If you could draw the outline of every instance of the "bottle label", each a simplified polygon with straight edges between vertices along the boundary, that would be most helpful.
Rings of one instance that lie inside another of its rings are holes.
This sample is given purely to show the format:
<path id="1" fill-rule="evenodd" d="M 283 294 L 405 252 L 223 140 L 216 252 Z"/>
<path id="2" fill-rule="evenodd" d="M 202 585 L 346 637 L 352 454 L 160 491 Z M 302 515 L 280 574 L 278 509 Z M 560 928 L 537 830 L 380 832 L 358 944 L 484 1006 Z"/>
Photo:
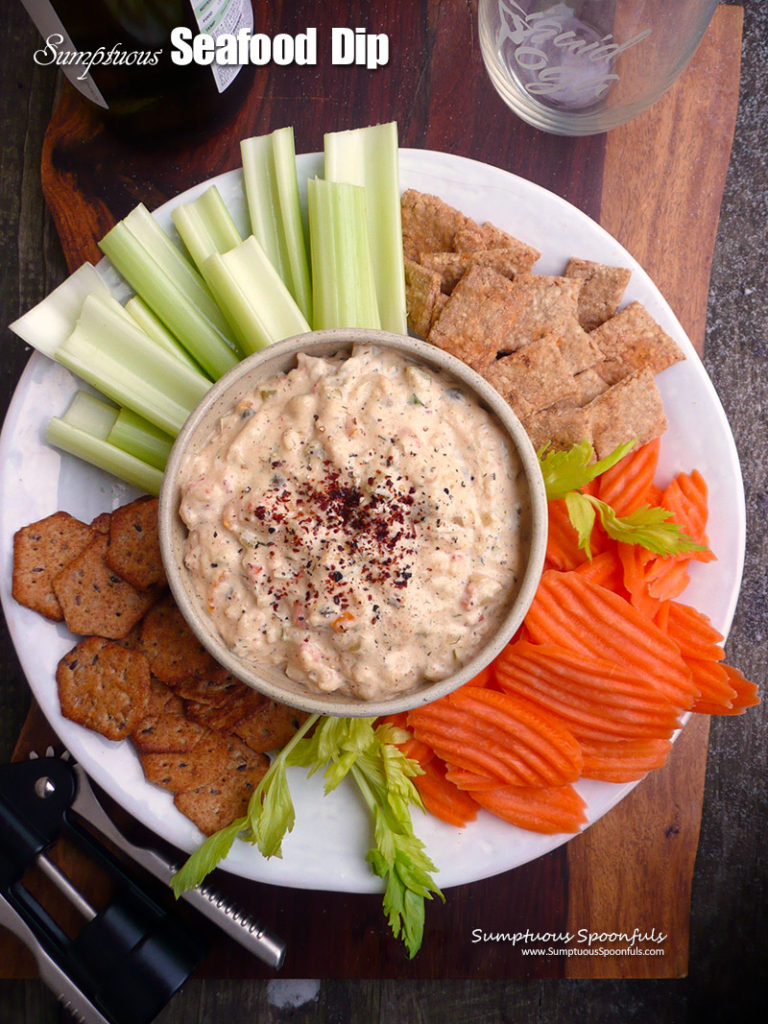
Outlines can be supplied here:
<path id="1" fill-rule="evenodd" d="M 221 35 L 236 35 L 243 28 L 249 33 L 253 30 L 253 14 L 251 4 L 246 0 L 192 0 L 193 12 L 201 33 L 209 34 L 215 41 Z M 241 69 L 241 65 L 218 65 L 214 62 L 211 67 L 219 93 L 223 92 L 232 82 Z"/>

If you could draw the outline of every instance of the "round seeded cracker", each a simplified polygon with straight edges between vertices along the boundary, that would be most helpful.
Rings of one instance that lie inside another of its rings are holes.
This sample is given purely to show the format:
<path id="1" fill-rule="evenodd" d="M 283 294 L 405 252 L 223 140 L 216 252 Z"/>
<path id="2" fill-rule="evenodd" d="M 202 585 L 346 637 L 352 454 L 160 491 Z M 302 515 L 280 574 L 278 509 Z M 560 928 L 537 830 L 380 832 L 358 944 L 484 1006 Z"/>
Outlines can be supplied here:
<path id="1" fill-rule="evenodd" d="M 142 654 L 100 637 L 86 637 L 62 658 L 58 666 L 56 676 L 62 713 L 66 718 L 95 731 L 111 740 L 121 740 L 129 735 L 146 714 L 149 700 L 150 674 L 147 660 Z"/>

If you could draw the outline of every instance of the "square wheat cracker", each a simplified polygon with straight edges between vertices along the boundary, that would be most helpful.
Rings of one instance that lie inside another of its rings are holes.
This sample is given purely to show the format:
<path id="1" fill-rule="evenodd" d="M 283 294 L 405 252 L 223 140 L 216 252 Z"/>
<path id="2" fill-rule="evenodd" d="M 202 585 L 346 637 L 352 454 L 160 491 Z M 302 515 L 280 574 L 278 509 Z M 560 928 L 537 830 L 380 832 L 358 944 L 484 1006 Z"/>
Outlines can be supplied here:
<path id="1" fill-rule="evenodd" d="M 591 423 L 593 448 L 598 459 L 608 456 L 619 444 L 636 439 L 638 448 L 665 432 L 667 425 L 661 395 L 655 381 L 653 371 L 646 368 L 629 375 L 592 400 L 584 409 Z"/>
<path id="2" fill-rule="evenodd" d="M 429 332 L 428 341 L 460 358 L 471 367 L 481 373 L 488 367 L 507 338 L 515 316 L 515 309 L 509 298 L 513 283 L 490 268 L 472 266 L 458 283 Z"/>
<path id="3" fill-rule="evenodd" d="M 506 248 L 495 248 L 484 250 L 471 250 L 463 252 L 437 252 L 420 254 L 420 264 L 425 268 L 437 273 L 440 279 L 440 288 L 443 293 L 450 294 L 466 271 L 473 265 L 488 266 L 511 280 L 519 273 L 528 269 L 526 261 L 519 259 L 514 250 Z"/>
<path id="4" fill-rule="evenodd" d="M 590 336 L 599 348 L 603 356 L 598 371 L 609 384 L 614 384 L 630 373 L 647 368 L 656 374 L 686 357 L 677 344 L 656 322 L 641 303 L 634 301 L 593 331 Z"/>
<path id="5" fill-rule="evenodd" d="M 618 309 L 631 276 L 631 271 L 625 268 L 608 266 L 592 261 L 574 257 L 567 263 L 564 276 L 582 279 L 583 283 L 578 302 L 578 318 L 582 326 L 589 332 L 611 317 Z"/>
<path id="6" fill-rule="evenodd" d="M 573 374 L 593 366 L 601 357 L 601 352 L 578 322 L 578 298 L 583 282 L 573 278 L 524 273 L 518 275 L 512 283 L 511 300 L 514 306 L 512 327 L 502 349 L 506 352 L 513 352 L 549 333 L 557 333 L 561 341 L 561 353 Z"/>
<path id="7" fill-rule="evenodd" d="M 421 337 L 426 338 L 432 322 L 434 311 L 435 303 L 440 292 L 440 278 L 437 273 L 411 260 L 405 259 L 405 280 L 407 321 L 409 329 Z"/>
<path id="8" fill-rule="evenodd" d="M 469 218 L 436 196 L 408 188 L 401 197 L 401 216 L 404 253 L 407 258 L 418 262 L 420 253 L 424 252 L 453 250 L 453 238 L 457 231 L 469 223 Z"/>
<path id="9" fill-rule="evenodd" d="M 466 224 L 457 230 L 453 240 L 453 249 L 458 252 L 465 252 L 479 250 L 505 249 L 514 255 L 521 271 L 530 271 L 541 255 L 538 250 L 497 227 L 489 221 L 482 224 L 469 220 Z"/>
<path id="10" fill-rule="evenodd" d="M 523 424 L 536 451 L 547 445 L 552 450 L 563 450 L 586 441 L 592 444 L 593 438 L 590 418 L 584 408 L 559 402 L 558 407 L 545 408 L 523 419 Z"/>
<path id="11" fill-rule="evenodd" d="M 522 414 L 531 413 L 574 395 L 576 388 L 573 375 L 561 354 L 557 335 L 546 335 L 538 340 L 510 354 L 493 361 L 483 375 L 514 409 L 520 409 Z"/>

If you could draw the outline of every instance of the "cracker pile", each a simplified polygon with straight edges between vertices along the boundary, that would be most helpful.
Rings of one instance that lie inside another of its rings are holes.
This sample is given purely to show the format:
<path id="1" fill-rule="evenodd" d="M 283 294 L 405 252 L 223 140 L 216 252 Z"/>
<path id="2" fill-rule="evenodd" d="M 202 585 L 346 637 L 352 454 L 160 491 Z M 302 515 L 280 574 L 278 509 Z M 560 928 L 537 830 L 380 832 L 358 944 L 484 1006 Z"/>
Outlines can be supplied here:
<path id="1" fill-rule="evenodd" d="M 157 536 L 157 498 L 140 498 L 87 524 L 62 511 L 19 530 L 14 537 L 13 595 L 19 603 L 65 625 L 82 639 L 60 660 L 55 677 L 63 716 L 114 741 L 130 738 L 148 781 L 171 791 L 177 808 L 209 835 L 244 813 L 251 795 L 269 766 L 267 752 L 285 745 L 304 719 L 304 714 L 264 697 L 226 672 L 206 651 L 188 627 L 167 588 Z"/>
<path id="2" fill-rule="evenodd" d="M 480 225 L 437 197 L 408 189 L 402 196 L 402 220 L 409 329 L 461 359 L 487 379 L 511 405 L 523 423 L 536 449 L 548 444 L 557 450 L 588 440 L 599 459 L 636 437 L 639 446 L 662 434 L 667 424 L 655 375 L 685 357 L 677 345 L 637 301 L 618 311 L 631 271 L 572 257 L 559 277 L 532 273 L 540 252 L 487 222 Z"/>

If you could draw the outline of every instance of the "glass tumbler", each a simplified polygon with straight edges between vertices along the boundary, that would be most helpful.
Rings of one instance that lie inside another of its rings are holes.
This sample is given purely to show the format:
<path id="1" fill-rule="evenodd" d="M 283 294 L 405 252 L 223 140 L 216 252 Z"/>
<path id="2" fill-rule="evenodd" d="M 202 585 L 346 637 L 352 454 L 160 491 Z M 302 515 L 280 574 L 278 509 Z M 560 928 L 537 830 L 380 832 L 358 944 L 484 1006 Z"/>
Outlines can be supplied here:
<path id="1" fill-rule="evenodd" d="M 602 133 L 623 124 L 646 109 L 674 83 L 696 50 L 718 6 L 718 0 L 516 0 L 479 0 L 478 18 L 481 52 L 493 85 L 512 111 L 534 127 L 559 135 L 578 136 Z"/>

